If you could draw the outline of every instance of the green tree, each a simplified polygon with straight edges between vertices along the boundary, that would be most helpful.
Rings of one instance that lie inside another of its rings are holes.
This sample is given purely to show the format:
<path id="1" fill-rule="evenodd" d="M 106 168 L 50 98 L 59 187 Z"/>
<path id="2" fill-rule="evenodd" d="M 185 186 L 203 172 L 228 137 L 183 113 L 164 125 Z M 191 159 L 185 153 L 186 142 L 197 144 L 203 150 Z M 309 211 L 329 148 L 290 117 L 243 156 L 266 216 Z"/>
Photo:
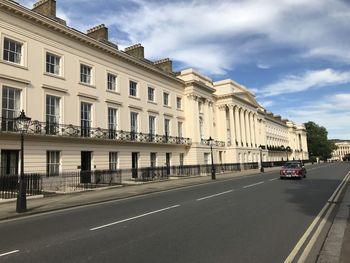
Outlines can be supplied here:
<path id="1" fill-rule="evenodd" d="M 321 159 L 326 160 L 331 157 L 331 155 L 332 151 L 336 149 L 336 145 L 332 141 L 328 140 L 328 133 L 326 129 L 327 128 L 322 127 L 311 121 L 308 122 L 304 124 L 306 128 L 307 134 L 307 140 L 308 150 L 310 154 L 310 158 L 320 157 Z"/>
<path id="2" fill-rule="evenodd" d="M 350 161 L 350 154 L 346 154 L 343 158 L 343 161 Z"/>

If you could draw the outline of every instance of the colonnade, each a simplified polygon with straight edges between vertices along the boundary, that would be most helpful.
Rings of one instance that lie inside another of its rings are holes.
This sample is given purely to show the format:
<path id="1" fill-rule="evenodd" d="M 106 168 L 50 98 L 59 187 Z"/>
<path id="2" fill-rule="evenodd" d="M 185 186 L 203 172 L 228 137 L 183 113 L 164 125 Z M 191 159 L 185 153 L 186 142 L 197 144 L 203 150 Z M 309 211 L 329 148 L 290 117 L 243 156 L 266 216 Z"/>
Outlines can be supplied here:
<path id="1" fill-rule="evenodd" d="M 226 134 L 225 134 L 228 129 L 230 130 L 231 145 L 235 145 L 241 147 L 252 147 L 256 148 L 258 145 L 258 136 L 257 131 L 258 127 L 257 114 L 251 110 L 235 105 L 223 105 L 218 109 L 220 110 L 219 115 L 221 125 L 225 125 L 222 130 L 221 135 L 220 133 L 222 139 L 226 139 Z M 229 124 L 226 123 L 226 113 L 228 116 Z M 226 124 L 230 126 L 226 128 Z"/>

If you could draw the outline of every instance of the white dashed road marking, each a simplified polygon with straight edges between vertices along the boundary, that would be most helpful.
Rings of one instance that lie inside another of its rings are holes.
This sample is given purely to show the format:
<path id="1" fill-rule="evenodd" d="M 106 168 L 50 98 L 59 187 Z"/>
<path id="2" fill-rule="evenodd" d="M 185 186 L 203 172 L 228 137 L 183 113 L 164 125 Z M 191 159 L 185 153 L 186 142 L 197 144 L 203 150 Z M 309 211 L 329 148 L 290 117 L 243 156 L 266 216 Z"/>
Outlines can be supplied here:
<path id="1" fill-rule="evenodd" d="M 243 189 L 251 187 L 262 184 L 265 182 L 263 181 L 253 184 L 249 185 L 243 187 Z"/>
<path id="2" fill-rule="evenodd" d="M 218 196 L 229 193 L 233 192 L 233 190 L 230 190 L 223 192 L 208 196 L 201 198 L 195 200 L 198 201 L 199 201 L 207 199 Z"/>
<path id="3" fill-rule="evenodd" d="M 6 256 L 12 254 L 17 253 L 20 251 L 18 250 L 14 250 L 12 251 L 0 254 L 0 257 Z"/>
<path id="4" fill-rule="evenodd" d="M 100 229 L 114 225 L 122 223 L 133 220 L 150 215 L 161 212 L 175 208 L 179 207 L 181 205 L 175 205 L 161 209 L 153 211 L 143 214 L 133 217 L 129 218 L 114 222 L 100 226 L 96 227 L 90 229 L 90 231 L 92 231 Z"/>

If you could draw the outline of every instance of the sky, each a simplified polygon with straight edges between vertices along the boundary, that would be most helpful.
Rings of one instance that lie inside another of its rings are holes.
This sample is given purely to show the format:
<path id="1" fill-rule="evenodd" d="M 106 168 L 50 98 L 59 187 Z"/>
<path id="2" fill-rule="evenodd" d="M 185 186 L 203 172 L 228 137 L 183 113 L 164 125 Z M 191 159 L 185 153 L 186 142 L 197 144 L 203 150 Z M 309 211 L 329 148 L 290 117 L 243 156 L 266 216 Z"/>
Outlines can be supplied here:
<path id="1" fill-rule="evenodd" d="M 328 139 L 350 139 L 350 29 L 349 25 L 350 13 L 350 0 L 190 0 L 57 0 L 57 16 L 66 20 L 69 26 L 84 32 L 88 29 L 103 23 L 109 28 L 109 39 L 122 49 L 133 44 L 140 43 L 144 46 L 146 59 L 156 60 L 168 57 L 173 60 L 174 71 L 178 71 L 192 67 L 215 81 L 230 78 L 243 85 L 255 93 L 257 101 L 268 111 L 299 124 L 312 121 L 328 129 Z M 35 0 L 16 0 L 23 5 L 31 9 Z"/>

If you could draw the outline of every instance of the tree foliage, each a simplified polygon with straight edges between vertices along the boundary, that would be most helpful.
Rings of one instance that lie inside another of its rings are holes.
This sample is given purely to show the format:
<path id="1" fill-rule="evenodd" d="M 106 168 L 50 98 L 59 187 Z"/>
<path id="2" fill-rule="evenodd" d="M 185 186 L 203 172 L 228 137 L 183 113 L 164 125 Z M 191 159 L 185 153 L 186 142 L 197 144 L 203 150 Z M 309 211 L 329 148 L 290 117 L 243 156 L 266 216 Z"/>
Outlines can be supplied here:
<path id="1" fill-rule="evenodd" d="M 326 129 L 327 128 L 322 127 L 311 121 L 308 122 L 304 124 L 306 128 L 307 136 L 307 140 L 308 150 L 310 154 L 311 158 L 314 157 L 319 157 L 324 160 L 326 160 L 331 157 L 331 155 L 332 151 L 336 149 L 336 145 L 332 141 L 328 140 L 328 133 Z"/>
<path id="2" fill-rule="evenodd" d="M 343 157 L 343 161 L 350 161 L 350 153 L 348 154 L 347 154 Z"/>

